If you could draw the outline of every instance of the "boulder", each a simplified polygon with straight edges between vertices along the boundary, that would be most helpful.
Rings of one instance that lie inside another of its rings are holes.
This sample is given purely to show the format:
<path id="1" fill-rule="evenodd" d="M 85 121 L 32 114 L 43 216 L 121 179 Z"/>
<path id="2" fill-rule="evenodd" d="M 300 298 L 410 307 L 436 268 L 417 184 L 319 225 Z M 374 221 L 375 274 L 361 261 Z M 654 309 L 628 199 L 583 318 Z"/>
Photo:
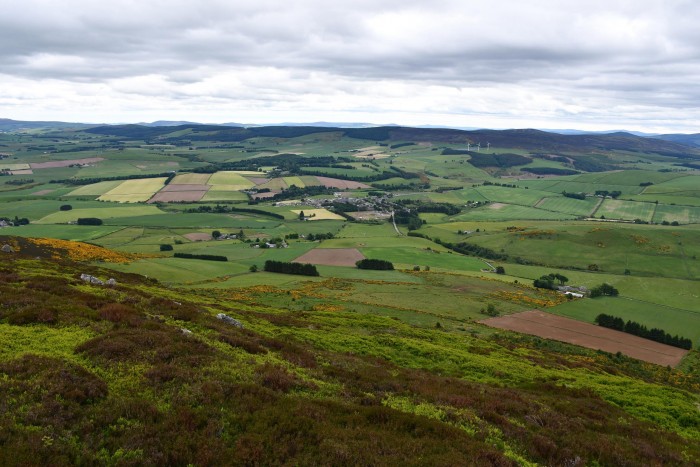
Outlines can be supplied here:
<path id="1" fill-rule="evenodd" d="M 7 253 L 14 253 L 14 249 L 8 244 L 4 244 L 0 249 L 2 252 Z"/>
<path id="2" fill-rule="evenodd" d="M 82 273 L 80 277 L 83 281 L 93 284 L 98 285 L 104 285 L 103 281 L 91 275 Z"/>
<path id="3" fill-rule="evenodd" d="M 220 313 L 216 315 L 217 318 L 225 322 L 226 323 L 239 328 L 244 328 L 243 324 L 239 321 L 223 313 Z"/>

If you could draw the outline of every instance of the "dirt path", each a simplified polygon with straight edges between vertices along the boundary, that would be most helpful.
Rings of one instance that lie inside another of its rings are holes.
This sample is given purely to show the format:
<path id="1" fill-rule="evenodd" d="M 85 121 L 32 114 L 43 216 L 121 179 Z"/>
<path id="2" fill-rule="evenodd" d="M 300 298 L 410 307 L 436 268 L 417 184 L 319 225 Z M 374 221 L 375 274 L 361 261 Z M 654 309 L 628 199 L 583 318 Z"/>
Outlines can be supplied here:
<path id="1" fill-rule="evenodd" d="M 594 216 L 604 201 L 604 198 L 600 198 L 590 214 L 589 217 L 594 217 Z"/>
<path id="2" fill-rule="evenodd" d="M 394 210 L 393 212 L 392 210 L 391 215 L 393 226 L 398 236 L 403 236 L 403 235 L 398 228 L 396 223 L 394 215 Z"/>

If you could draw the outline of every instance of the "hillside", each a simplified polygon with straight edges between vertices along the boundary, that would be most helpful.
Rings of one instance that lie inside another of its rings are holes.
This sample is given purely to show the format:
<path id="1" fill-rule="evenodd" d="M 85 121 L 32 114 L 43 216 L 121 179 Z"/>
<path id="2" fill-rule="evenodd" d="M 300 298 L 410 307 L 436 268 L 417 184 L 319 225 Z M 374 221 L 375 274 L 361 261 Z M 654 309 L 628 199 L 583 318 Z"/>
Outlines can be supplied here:
<path id="1" fill-rule="evenodd" d="M 84 131 L 89 133 L 134 138 L 158 138 L 163 141 L 173 142 L 179 139 L 187 139 L 193 141 L 209 140 L 230 141 L 244 141 L 252 138 L 263 137 L 291 138 L 320 133 L 340 133 L 351 138 L 384 141 L 398 141 L 435 142 L 465 144 L 490 143 L 495 146 L 518 148 L 536 151 L 569 151 L 582 152 L 598 150 L 621 150 L 641 152 L 660 152 L 668 155 L 700 157 L 700 153 L 696 148 L 674 142 L 637 136 L 627 133 L 565 135 L 529 129 L 515 130 L 481 130 L 471 131 L 448 129 L 397 127 L 341 128 L 305 126 L 269 126 L 245 128 L 230 128 L 218 126 L 186 124 L 177 126 L 163 127 L 149 127 L 141 125 L 119 125 L 95 127 Z"/>
<path id="2" fill-rule="evenodd" d="M 189 290 L 166 287 L 154 280 L 63 259 L 56 251 L 81 250 L 80 244 L 31 242 L 20 238 L 4 238 L 16 251 L 2 254 L 0 328 L 4 343 L 0 350 L 0 465 L 146 464 L 197 465 L 247 464 L 476 465 L 696 465 L 700 460 L 700 415 L 697 408 L 698 377 L 619 356 L 507 333 L 460 333 L 412 326 L 392 318 L 321 305 L 294 311 L 292 307 L 263 305 L 256 297 L 275 293 L 274 288 L 261 286 L 232 290 Z M 306 297 L 324 289 L 343 290 L 343 281 L 329 279 L 306 288 Z M 117 279 L 114 286 L 86 283 L 80 274 Z"/>

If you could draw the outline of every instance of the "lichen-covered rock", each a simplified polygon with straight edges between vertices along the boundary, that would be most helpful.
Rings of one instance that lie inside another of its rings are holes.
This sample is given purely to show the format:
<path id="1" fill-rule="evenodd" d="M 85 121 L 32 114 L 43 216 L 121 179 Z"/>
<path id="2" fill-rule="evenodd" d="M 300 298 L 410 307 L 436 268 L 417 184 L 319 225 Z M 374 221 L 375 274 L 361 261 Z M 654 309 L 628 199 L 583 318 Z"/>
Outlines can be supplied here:
<path id="1" fill-rule="evenodd" d="M 0 249 L 2 252 L 9 253 L 14 253 L 14 249 L 8 244 L 4 244 Z"/>
<path id="2" fill-rule="evenodd" d="M 93 284 L 98 285 L 104 285 L 103 281 L 91 275 L 82 273 L 80 277 L 83 281 Z"/>
<path id="3" fill-rule="evenodd" d="M 232 325 L 239 328 L 244 328 L 243 324 L 239 321 L 223 313 L 220 313 L 216 315 L 216 317 L 221 320 L 228 324 Z"/>
<path id="4" fill-rule="evenodd" d="M 117 281 L 113 278 L 109 278 L 105 283 L 105 285 L 111 286 L 115 286 L 117 285 Z"/>

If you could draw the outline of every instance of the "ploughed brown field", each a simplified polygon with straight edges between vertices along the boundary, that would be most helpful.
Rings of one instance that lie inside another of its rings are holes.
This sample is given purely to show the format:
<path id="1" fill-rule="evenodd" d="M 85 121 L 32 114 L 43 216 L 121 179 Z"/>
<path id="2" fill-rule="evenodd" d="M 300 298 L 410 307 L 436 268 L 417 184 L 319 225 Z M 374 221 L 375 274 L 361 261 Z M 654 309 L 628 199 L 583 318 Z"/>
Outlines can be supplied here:
<path id="1" fill-rule="evenodd" d="M 556 340 L 598 350 L 614 353 L 619 352 L 630 357 L 664 366 L 676 366 L 687 353 L 685 350 L 603 327 L 543 312 L 538 309 L 524 312 L 485 320 L 480 322 L 492 327 L 534 335 L 544 338 Z"/>
<path id="2" fill-rule="evenodd" d="M 316 248 L 295 259 L 294 262 L 301 263 L 308 263 L 316 265 L 343 266 L 354 266 L 357 261 L 365 258 L 363 254 L 358 250 L 353 248 L 336 248 L 322 249 Z"/>
<path id="3" fill-rule="evenodd" d="M 341 180 L 333 178 L 320 176 L 316 176 L 319 182 L 324 186 L 328 188 L 349 189 L 356 189 L 371 188 L 367 185 L 359 182 L 345 180 Z"/>

